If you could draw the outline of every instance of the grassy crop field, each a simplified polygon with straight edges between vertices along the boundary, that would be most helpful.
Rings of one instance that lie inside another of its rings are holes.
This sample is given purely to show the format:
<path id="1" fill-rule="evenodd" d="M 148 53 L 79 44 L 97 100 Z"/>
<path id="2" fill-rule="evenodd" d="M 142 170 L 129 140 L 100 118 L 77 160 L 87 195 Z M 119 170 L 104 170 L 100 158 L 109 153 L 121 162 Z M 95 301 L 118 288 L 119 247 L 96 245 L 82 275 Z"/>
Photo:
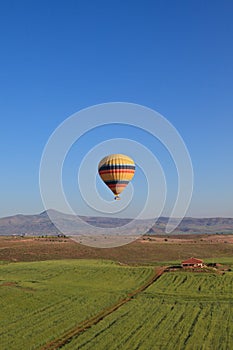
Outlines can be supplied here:
<path id="1" fill-rule="evenodd" d="M 184 349 L 195 350 L 228 350 L 233 349 L 233 273 L 229 272 L 224 275 L 197 273 L 172 272 L 163 274 L 153 285 L 129 302 L 97 324 L 61 348 L 67 350 L 81 349 L 86 350 L 96 349 L 101 350 L 111 349 L 134 350 L 138 349 L 143 350 L 180 350 Z"/>
<path id="2" fill-rule="evenodd" d="M 83 321 L 92 317 L 101 311 L 111 306 L 144 283 L 154 272 L 154 268 L 144 267 L 130 267 L 120 266 L 112 262 L 93 260 L 71 260 L 69 261 L 51 261 L 27 263 L 13 263 L 0 265 L 0 305 L 1 312 L 0 316 L 1 350 L 25 350 L 40 349 L 47 343 L 60 336 L 68 330 L 76 326 Z"/>
<path id="3" fill-rule="evenodd" d="M 232 236 L 195 236 L 182 237 L 156 237 L 151 240 L 146 238 L 118 248 L 100 249 L 83 246 L 68 239 L 48 238 L 38 238 L 0 237 L 0 350 L 47 350 L 51 349 L 80 350 L 170 350 L 233 350 L 233 251 Z M 217 270 L 205 267 L 204 272 L 180 271 L 166 272 L 152 283 L 155 276 L 161 270 L 161 266 L 177 263 L 191 256 L 202 258 L 207 263 L 223 264 Z"/>

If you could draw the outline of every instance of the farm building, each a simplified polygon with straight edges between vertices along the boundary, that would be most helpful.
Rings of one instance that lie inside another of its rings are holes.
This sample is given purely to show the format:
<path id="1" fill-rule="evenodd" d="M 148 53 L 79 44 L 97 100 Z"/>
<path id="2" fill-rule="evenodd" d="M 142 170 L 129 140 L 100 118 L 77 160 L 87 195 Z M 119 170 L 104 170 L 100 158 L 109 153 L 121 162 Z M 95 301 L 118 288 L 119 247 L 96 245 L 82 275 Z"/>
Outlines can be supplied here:
<path id="1" fill-rule="evenodd" d="M 200 268 L 204 267 L 204 263 L 203 260 L 191 257 L 191 258 L 188 259 L 181 262 L 181 266 L 184 268 L 197 268 L 202 267 Z"/>

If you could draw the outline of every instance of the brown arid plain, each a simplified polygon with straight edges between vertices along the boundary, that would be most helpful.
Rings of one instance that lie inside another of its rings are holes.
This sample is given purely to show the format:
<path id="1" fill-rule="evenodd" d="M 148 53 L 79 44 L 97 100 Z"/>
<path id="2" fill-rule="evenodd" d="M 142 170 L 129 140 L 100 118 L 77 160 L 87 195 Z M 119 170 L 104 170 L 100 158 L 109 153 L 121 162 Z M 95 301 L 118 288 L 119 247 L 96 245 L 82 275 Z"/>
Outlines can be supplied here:
<path id="1" fill-rule="evenodd" d="M 177 262 L 190 257 L 196 257 L 210 260 L 212 259 L 233 257 L 233 235 L 224 235 L 222 234 L 208 235 L 195 234 L 183 235 L 162 235 L 144 236 L 137 240 L 129 244 L 113 248 L 95 248 L 86 246 L 73 241 L 69 238 L 52 237 L 26 237 L 0 236 L 0 261 L 18 262 L 21 261 L 37 261 L 67 259 L 101 259 L 112 260 L 124 264 L 136 265 L 159 264 L 163 262 Z"/>

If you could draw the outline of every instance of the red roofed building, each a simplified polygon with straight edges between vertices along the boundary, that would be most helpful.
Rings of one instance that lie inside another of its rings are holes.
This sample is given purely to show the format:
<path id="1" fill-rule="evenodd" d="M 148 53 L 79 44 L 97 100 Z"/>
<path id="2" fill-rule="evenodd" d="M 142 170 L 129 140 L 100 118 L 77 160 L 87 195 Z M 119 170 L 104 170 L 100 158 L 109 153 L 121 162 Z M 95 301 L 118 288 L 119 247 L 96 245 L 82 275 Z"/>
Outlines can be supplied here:
<path id="1" fill-rule="evenodd" d="M 204 267 L 204 263 L 203 260 L 191 257 L 191 258 L 188 259 L 181 262 L 181 266 L 184 268 L 200 268 Z"/>

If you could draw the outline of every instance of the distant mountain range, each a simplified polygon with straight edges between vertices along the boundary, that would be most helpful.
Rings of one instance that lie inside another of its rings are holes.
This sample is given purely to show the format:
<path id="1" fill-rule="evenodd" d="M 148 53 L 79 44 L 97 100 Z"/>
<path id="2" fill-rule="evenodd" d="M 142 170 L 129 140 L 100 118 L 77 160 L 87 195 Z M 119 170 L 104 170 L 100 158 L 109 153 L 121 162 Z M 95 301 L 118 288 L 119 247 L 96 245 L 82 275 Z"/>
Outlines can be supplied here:
<path id="1" fill-rule="evenodd" d="M 215 218 L 200 218 L 184 217 L 180 224 L 178 226 L 173 232 L 173 234 L 199 234 L 203 233 L 209 234 L 213 234 L 217 233 L 222 234 L 233 234 L 233 218 L 213 217 Z M 150 234 L 164 234 L 166 225 L 169 219 L 165 217 L 160 217 L 152 228 L 147 232 Z"/>
<path id="2" fill-rule="evenodd" d="M 59 213 L 53 210 L 49 210 L 35 215 L 16 215 L 3 218 L 0 218 L 0 235 L 57 235 L 61 233 L 51 221 L 48 214 L 59 215 L 59 218 L 68 222 L 73 225 L 79 225 L 79 229 L 82 229 L 82 222 L 76 220 L 76 217 L 72 215 L 64 214 Z M 233 234 L 233 218 L 223 218 L 219 217 L 213 218 L 199 218 L 185 217 L 173 233 L 174 234 L 214 233 L 227 234 Z M 100 227 L 109 228 L 117 226 L 122 226 L 130 222 L 130 219 L 102 217 L 95 217 L 81 216 L 80 218 L 93 226 Z M 148 234 L 165 234 L 165 228 L 168 221 L 168 217 L 160 217 L 148 232 Z"/>

